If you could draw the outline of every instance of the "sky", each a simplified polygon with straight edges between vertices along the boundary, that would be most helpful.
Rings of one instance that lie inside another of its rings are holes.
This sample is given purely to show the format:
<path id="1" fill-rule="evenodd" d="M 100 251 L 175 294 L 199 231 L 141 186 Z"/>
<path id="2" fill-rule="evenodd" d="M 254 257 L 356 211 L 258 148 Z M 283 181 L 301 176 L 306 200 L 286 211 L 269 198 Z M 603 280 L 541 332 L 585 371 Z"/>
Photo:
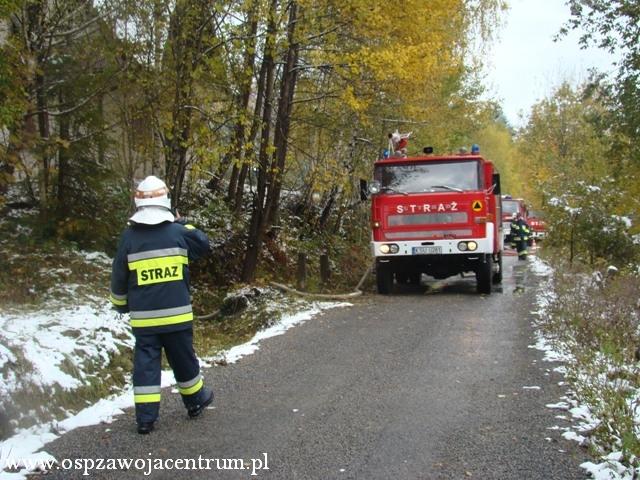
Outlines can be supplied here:
<path id="1" fill-rule="evenodd" d="M 553 38 L 569 17 L 569 8 L 564 4 L 564 0 L 509 0 L 509 10 L 503 14 L 503 25 L 499 37 L 488 53 L 485 66 L 487 75 L 486 83 L 491 97 L 502 101 L 503 110 L 510 124 L 517 127 L 524 124 L 531 106 L 537 101 L 549 95 L 553 89 L 566 79 L 573 84 L 579 83 L 587 78 L 589 69 L 595 67 L 602 71 L 613 71 L 612 62 L 614 58 L 607 52 L 594 48 L 582 50 L 578 44 L 579 34 L 574 32 L 555 43 Z"/>

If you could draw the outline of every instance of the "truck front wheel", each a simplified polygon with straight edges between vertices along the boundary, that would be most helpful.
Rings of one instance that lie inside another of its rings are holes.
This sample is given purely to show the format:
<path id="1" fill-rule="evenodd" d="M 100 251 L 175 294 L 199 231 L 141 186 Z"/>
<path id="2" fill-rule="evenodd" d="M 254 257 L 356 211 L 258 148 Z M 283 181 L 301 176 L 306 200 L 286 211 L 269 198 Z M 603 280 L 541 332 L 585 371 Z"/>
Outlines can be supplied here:
<path id="1" fill-rule="evenodd" d="M 478 293 L 485 294 L 490 294 L 492 290 L 493 263 L 491 253 L 484 256 L 484 260 L 478 267 L 476 272 L 477 288 Z"/>
<path id="2" fill-rule="evenodd" d="M 397 284 L 415 285 L 419 285 L 420 283 L 421 275 L 422 274 L 410 271 L 409 272 L 405 271 L 399 271 L 401 272 L 396 272 L 395 277 Z"/>
<path id="3" fill-rule="evenodd" d="M 389 266 L 382 264 L 378 264 L 376 267 L 376 274 L 377 290 L 379 294 L 390 294 L 392 290 L 393 286 L 393 272 Z"/>

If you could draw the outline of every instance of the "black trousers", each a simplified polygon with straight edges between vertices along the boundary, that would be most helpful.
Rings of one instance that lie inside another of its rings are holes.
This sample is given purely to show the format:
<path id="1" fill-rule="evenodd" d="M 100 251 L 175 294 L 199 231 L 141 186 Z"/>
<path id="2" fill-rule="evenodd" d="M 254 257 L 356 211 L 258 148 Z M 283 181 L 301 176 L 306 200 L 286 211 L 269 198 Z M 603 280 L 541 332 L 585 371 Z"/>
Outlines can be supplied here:
<path id="1" fill-rule="evenodd" d="M 526 258 L 528 254 L 528 240 L 522 239 L 521 239 L 517 242 L 516 247 L 519 258 Z"/>
<path id="2" fill-rule="evenodd" d="M 159 413 L 161 386 L 161 358 L 163 348 L 170 365 L 186 408 L 203 403 L 206 396 L 198 360 L 193 349 L 193 336 L 192 327 L 182 330 L 169 333 L 137 335 L 134 352 L 134 363 L 133 374 L 134 396 L 136 411 L 136 419 L 138 423 L 154 422 L 157 418 Z"/>

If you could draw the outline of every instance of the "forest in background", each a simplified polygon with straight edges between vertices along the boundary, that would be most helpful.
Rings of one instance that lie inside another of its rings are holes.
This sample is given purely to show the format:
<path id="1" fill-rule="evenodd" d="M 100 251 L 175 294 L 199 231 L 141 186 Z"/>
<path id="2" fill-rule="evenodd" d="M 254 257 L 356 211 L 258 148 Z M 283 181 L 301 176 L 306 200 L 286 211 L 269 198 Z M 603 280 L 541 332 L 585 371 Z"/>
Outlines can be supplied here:
<path id="1" fill-rule="evenodd" d="M 2 0 L 0 4 L 0 208 L 29 224 L 31 246 L 63 240 L 85 248 L 111 252 L 132 208 L 130 194 L 137 181 L 152 173 L 165 178 L 172 191 L 172 204 L 210 234 L 215 249 L 206 270 L 214 285 L 256 281 L 256 277 L 289 275 L 298 252 L 330 254 L 335 270 L 352 284 L 368 260 L 368 208 L 360 193 L 360 180 L 370 178 L 372 162 L 379 157 L 390 131 L 411 131 L 410 155 L 429 145 L 444 154 L 477 142 L 502 173 L 503 192 L 526 198 L 530 205 L 547 213 L 551 233 L 548 244 L 574 259 L 589 263 L 614 262 L 623 268 L 635 259 L 634 226 L 638 210 L 638 48 L 634 40 L 638 14 L 621 0 L 595 7 L 582 0 L 571 0 L 572 16 L 565 29 L 581 28 L 584 44 L 595 43 L 621 58 L 616 78 L 595 73 L 582 85 L 562 84 L 532 108 L 527 125 L 516 130 L 505 121 L 498 102 L 484 99 L 481 66 L 507 5 L 501 0 L 409 0 L 391 15 L 387 3 L 376 0 L 154 0 L 150 1 Z"/>

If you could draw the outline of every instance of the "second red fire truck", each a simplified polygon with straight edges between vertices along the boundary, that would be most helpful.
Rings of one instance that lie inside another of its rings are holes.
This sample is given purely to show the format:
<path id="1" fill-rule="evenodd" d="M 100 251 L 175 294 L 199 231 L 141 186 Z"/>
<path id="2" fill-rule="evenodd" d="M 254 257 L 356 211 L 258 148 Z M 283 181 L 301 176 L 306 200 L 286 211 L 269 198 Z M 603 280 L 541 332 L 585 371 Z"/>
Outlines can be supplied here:
<path id="1" fill-rule="evenodd" d="M 377 290 L 385 295 L 392 291 L 394 283 L 419 283 L 423 273 L 438 279 L 442 279 L 467 272 L 475 273 L 478 293 L 491 293 L 493 284 L 502 282 L 502 258 L 503 244 L 500 187 L 499 175 L 493 164 L 478 153 L 436 156 L 431 154 L 409 157 L 392 157 L 375 162 L 374 181 L 369 188 L 372 195 L 372 251 L 376 261 Z"/>

